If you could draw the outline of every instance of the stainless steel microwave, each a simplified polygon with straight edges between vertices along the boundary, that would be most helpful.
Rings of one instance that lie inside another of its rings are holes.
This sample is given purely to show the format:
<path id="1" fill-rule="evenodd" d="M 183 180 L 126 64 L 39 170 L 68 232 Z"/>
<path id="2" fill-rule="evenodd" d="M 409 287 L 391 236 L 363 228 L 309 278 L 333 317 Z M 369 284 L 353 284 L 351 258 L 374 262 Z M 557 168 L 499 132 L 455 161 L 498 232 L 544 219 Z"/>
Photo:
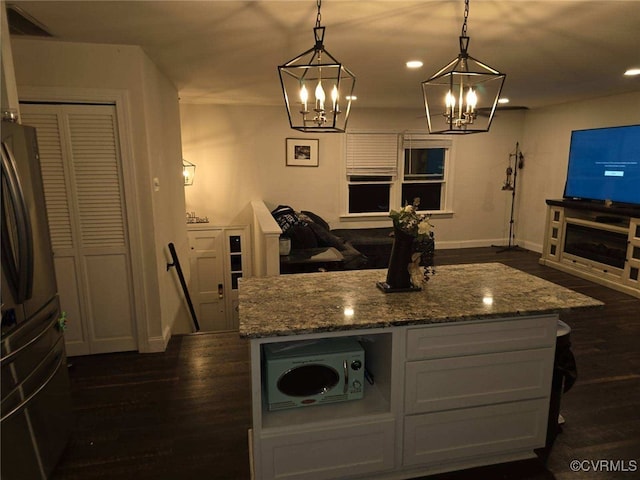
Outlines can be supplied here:
<path id="1" fill-rule="evenodd" d="M 270 411 L 360 399 L 363 398 L 365 361 L 365 352 L 357 339 L 349 337 L 273 343 L 263 345 L 263 375 L 268 407 Z"/>

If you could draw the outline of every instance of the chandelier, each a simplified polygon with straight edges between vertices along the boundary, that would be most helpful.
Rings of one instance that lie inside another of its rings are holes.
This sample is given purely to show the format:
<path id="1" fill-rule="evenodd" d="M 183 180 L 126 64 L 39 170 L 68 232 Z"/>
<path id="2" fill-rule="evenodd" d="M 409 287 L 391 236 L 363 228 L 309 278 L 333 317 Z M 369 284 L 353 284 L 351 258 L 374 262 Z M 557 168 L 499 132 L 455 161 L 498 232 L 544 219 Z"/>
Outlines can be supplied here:
<path id="1" fill-rule="evenodd" d="M 315 45 L 278 68 L 284 99 L 291 128 L 304 132 L 345 132 L 348 120 L 356 77 L 324 48 L 325 27 L 321 26 L 321 0 L 317 0 L 317 17 L 314 32 Z"/>
<path id="2" fill-rule="evenodd" d="M 469 11 L 469 0 L 465 0 L 464 18 L 461 35 L 459 39 L 460 51 L 457 58 L 453 60 L 427 80 L 422 82 L 422 86 L 428 125 L 430 133 L 457 134 L 467 134 L 485 132 L 489 130 L 506 76 L 498 71 L 472 57 L 468 53 L 469 38 L 467 34 L 467 22 Z"/>

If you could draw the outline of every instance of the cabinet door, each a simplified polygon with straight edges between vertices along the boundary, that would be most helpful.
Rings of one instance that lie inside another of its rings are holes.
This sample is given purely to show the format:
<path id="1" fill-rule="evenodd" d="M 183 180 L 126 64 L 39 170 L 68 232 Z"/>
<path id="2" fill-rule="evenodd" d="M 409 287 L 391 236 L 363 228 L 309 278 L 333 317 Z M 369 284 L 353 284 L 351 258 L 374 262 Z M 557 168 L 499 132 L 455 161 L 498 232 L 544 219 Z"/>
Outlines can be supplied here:
<path id="1" fill-rule="evenodd" d="M 563 242 L 564 208 L 551 206 L 547 209 L 547 221 L 545 231 L 544 246 L 542 256 L 545 258 L 556 262 L 560 260 Z"/>
<path id="2" fill-rule="evenodd" d="M 190 255 L 191 279 L 189 287 L 190 293 L 201 331 L 227 330 L 228 328 L 225 312 L 223 259 L 224 251 L 222 229 L 208 229 L 204 230 L 194 230 L 188 232 Z"/>
<path id="3" fill-rule="evenodd" d="M 632 287 L 640 290 L 640 218 L 631 218 L 630 221 L 628 243 L 627 260 L 623 274 L 625 283 Z"/>
<path id="4" fill-rule="evenodd" d="M 340 479 L 350 476 L 390 470 L 394 467 L 394 440 L 395 421 L 391 419 L 383 421 L 347 427 L 314 431 L 303 431 L 298 433 L 262 438 L 262 480 L 275 480 L 279 479 L 296 480 L 317 480 Z"/>
<path id="5" fill-rule="evenodd" d="M 405 418 L 403 463 L 405 466 L 434 463 L 452 463 L 451 469 L 456 469 L 455 462 L 463 466 L 466 459 L 493 455 L 516 455 L 520 451 L 522 459 L 525 455 L 533 456 L 533 449 L 544 446 L 546 433 L 548 402 L 547 398 L 526 401 L 409 416 Z"/>
<path id="6" fill-rule="evenodd" d="M 407 362 L 406 373 L 405 413 L 418 413 L 492 404 L 532 398 L 549 398 L 554 354 L 553 348 L 546 349 L 530 350 L 421 361 Z"/>
<path id="7" fill-rule="evenodd" d="M 555 345 L 557 329 L 557 314 L 520 319 L 514 318 L 507 321 L 487 322 L 482 322 L 467 324 L 438 325 L 416 328 L 407 329 L 407 360 L 453 357 L 458 357 L 478 354 L 553 347 Z"/>

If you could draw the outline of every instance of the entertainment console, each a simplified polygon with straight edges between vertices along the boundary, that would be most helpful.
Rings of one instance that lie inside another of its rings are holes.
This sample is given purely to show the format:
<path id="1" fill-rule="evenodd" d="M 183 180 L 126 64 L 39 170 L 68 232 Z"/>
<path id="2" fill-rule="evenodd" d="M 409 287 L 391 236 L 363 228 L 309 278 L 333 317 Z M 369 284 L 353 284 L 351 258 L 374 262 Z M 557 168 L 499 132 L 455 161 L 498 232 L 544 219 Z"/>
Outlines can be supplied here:
<path id="1" fill-rule="evenodd" d="M 543 250 L 540 263 L 595 282 L 636 297 L 640 298 L 640 208 L 608 206 L 591 202 L 568 200 L 546 200 L 548 207 Z"/>

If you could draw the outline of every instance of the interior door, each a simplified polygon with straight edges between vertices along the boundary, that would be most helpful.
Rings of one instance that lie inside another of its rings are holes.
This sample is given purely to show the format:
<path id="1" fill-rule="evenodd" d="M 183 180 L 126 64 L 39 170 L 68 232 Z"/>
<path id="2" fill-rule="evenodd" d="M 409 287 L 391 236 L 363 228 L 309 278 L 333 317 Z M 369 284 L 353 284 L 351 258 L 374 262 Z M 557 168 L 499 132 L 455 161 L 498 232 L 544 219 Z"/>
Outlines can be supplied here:
<path id="1" fill-rule="evenodd" d="M 223 259 L 224 253 L 224 233 L 222 229 L 212 228 L 208 229 L 196 229 L 188 231 L 191 278 L 189 288 L 201 331 L 215 331 L 228 330 L 228 324 L 225 313 L 225 301 L 227 290 L 224 279 Z"/>
<path id="2" fill-rule="evenodd" d="M 54 254 L 54 262 L 61 307 L 67 314 L 66 346 L 68 356 L 132 350 L 137 350 L 128 232 L 125 215 L 121 160 L 115 107 L 111 105 L 23 104 L 20 108 L 24 124 L 36 126 L 48 220 Z"/>

